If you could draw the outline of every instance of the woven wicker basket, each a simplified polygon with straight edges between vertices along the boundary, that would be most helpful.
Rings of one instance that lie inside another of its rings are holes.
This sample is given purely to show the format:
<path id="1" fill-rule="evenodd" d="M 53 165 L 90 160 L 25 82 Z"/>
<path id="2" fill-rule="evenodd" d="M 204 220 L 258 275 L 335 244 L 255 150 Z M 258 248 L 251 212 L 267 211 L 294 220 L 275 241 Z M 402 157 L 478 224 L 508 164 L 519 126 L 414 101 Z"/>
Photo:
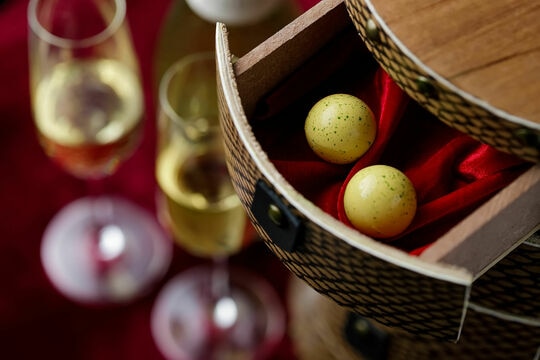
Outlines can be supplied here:
<path id="1" fill-rule="evenodd" d="M 311 287 L 348 311 L 373 320 L 380 324 L 412 334 L 453 341 L 457 341 L 469 322 L 478 324 L 471 309 L 502 312 L 538 326 L 540 322 L 540 250 L 537 245 L 523 242 L 540 226 L 540 166 L 533 164 L 510 184 L 479 206 L 447 232 L 437 237 L 428 250 L 418 257 L 363 235 L 322 210 L 289 183 L 271 162 L 253 131 L 251 123 L 254 114 L 261 105 L 260 100 L 275 87 L 288 81 L 293 73 L 306 69 L 310 60 L 326 52 L 341 49 L 335 61 L 339 68 L 339 59 L 346 60 L 350 53 L 342 45 L 354 43 L 353 50 L 361 47 L 361 53 L 370 56 L 368 50 L 411 97 L 446 123 L 468 133 L 489 144 L 520 156 L 527 161 L 538 161 L 538 146 L 531 139 L 538 135 L 538 123 L 521 119 L 495 111 L 469 96 L 462 96 L 430 71 L 423 73 L 417 63 L 401 59 L 406 53 L 391 41 L 393 37 L 378 17 L 374 22 L 368 5 L 358 1 L 324 0 L 246 55 L 234 62 L 228 47 L 226 27 L 222 24 L 217 25 L 216 40 L 220 117 L 226 145 L 228 165 L 235 188 L 255 228 L 267 245 L 289 270 Z M 528 350 L 540 343 L 537 331 L 535 337 L 527 343 Z M 299 91 L 292 85 L 285 97 L 294 98 Z M 524 147 L 518 134 L 527 133 L 528 145 Z M 357 35 L 357 31 L 370 42 L 367 47 Z M 453 108 L 451 114 L 446 108 L 451 99 Z M 350 34 L 354 35 L 358 43 L 350 41 Z M 467 118 L 470 123 L 462 124 L 462 118 Z M 471 112 L 478 116 L 472 118 L 467 115 Z"/>

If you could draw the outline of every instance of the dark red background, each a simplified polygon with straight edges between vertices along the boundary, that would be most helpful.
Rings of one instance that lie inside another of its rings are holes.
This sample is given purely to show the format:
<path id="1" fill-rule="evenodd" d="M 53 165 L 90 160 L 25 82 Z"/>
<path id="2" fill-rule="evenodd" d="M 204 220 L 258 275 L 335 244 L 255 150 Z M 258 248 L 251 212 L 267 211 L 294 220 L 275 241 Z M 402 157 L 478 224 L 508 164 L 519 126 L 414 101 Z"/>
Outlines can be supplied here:
<path id="1" fill-rule="evenodd" d="M 41 236 L 48 222 L 61 207 L 85 194 L 85 184 L 71 177 L 51 163 L 44 154 L 36 139 L 31 116 L 28 79 L 26 0 L 0 0 L 0 197 L 2 204 L 0 211 L 0 359 L 161 359 L 151 336 L 149 322 L 151 308 L 157 292 L 166 280 L 199 261 L 189 257 L 177 249 L 171 266 L 165 279 L 147 296 L 130 304 L 113 308 L 88 308 L 70 302 L 55 291 L 44 274 L 39 257 Z M 155 106 L 151 87 L 152 58 L 159 26 L 170 0 L 128 0 L 128 16 L 140 61 L 146 93 L 147 113 L 143 143 L 132 158 L 125 162 L 109 182 L 109 190 L 124 195 L 153 212 L 156 184 L 153 174 L 155 143 Z M 285 300 L 288 273 L 273 255 L 259 242 L 231 261 L 250 267 L 268 277 Z M 280 348 L 276 350 L 275 359 L 295 359 L 289 337 L 285 338 Z M 305 10 L 318 0 L 299 0 Z"/>

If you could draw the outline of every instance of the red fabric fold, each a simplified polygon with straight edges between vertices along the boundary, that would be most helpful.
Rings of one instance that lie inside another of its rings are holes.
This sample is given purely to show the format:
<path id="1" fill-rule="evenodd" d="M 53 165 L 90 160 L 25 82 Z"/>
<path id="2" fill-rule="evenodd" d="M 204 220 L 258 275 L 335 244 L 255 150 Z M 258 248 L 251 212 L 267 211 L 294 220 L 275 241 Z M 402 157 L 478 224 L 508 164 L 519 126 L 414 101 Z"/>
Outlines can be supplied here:
<path id="1" fill-rule="evenodd" d="M 349 179 L 359 170 L 369 165 L 384 164 L 396 167 L 405 173 L 411 180 L 417 193 L 418 209 L 413 222 L 405 232 L 394 238 L 383 240 L 413 254 L 419 254 L 434 241 L 491 196 L 514 180 L 527 166 L 523 161 L 516 157 L 505 154 L 477 141 L 466 135 L 446 126 L 435 117 L 410 100 L 406 95 L 380 67 L 369 76 L 363 76 L 361 81 L 347 80 L 347 70 L 331 75 L 335 77 L 332 87 L 324 82 L 324 90 L 316 90 L 302 106 L 292 105 L 293 110 L 285 110 L 272 119 L 253 123 L 256 136 L 276 168 L 299 192 L 322 209 L 352 228 L 343 210 L 343 194 Z M 343 92 L 355 95 L 367 103 L 374 112 L 378 127 L 376 140 L 366 154 L 355 163 L 347 165 L 335 165 L 318 158 L 307 145 L 303 129 L 303 124 L 310 107 L 323 96 L 338 92 Z M 334 83 L 343 84 L 341 88 Z"/>
<path id="2" fill-rule="evenodd" d="M 481 144 L 465 135 L 456 134 L 454 139 L 439 149 L 426 162 L 416 167 L 404 170 L 413 183 L 417 192 L 418 210 L 412 224 L 399 238 L 393 240 L 397 241 L 399 246 L 406 249 L 415 249 L 423 246 L 434 240 L 448 230 L 478 206 L 512 181 L 523 171 L 522 161 L 508 155 L 498 152 L 486 145 Z M 480 160 L 487 166 L 469 166 L 476 162 L 475 160 Z M 431 227 L 437 229 L 431 233 L 426 233 L 425 229 Z"/>

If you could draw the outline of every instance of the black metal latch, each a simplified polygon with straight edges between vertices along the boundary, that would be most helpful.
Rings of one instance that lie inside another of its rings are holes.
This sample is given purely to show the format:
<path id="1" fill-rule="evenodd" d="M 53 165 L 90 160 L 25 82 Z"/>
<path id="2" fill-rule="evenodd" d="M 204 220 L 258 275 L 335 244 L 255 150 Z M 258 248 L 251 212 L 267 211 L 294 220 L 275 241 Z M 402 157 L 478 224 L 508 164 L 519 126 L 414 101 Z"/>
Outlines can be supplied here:
<path id="1" fill-rule="evenodd" d="M 292 252 L 300 239 L 303 228 L 302 223 L 290 210 L 270 187 L 262 180 L 257 181 L 253 202 L 251 206 L 251 210 L 257 221 L 263 228 L 274 243 L 287 252 Z"/>
<path id="2" fill-rule="evenodd" d="M 389 342 L 389 337 L 387 333 L 373 325 L 369 320 L 354 313 L 350 313 L 347 319 L 344 330 L 345 336 L 349 344 L 366 360 L 383 360 L 387 358 L 387 350 Z"/>

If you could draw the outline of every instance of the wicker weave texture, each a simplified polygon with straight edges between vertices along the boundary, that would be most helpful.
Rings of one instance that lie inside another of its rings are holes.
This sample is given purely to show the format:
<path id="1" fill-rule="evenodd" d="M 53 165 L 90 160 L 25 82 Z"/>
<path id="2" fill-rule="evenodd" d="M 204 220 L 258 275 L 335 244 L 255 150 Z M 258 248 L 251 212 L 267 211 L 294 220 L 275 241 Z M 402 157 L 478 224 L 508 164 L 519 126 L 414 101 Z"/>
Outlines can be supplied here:
<path id="1" fill-rule="evenodd" d="M 469 310 L 460 340 L 456 343 L 428 339 L 404 332 L 396 328 L 386 327 L 369 320 L 373 326 L 386 333 L 388 337 L 385 354 L 372 360 L 415 359 L 415 360 L 448 359 L 480 360 L 485 359 L 515 359 L 532 360 L 540 347 L 540 327 L 505 320 L 478 312 Z M 326 359 L 364 359 L 360 350 L 356 348 L 346 339 L 345 330 L 349 315 L 348 310 L 319 295 L 297 279 L 293 279 L 289 293 L 289 306 L 291 313 L 290 332 L 300 359 L 313 360 Z M 364 333 L 357 336 L 366 336 Z"/>
<path id="2" fill-rule="evenodd" d="M 503 259 L 476 281 L 472 289 L 471 297 L 471 301 L 477 304 L 490 309 L 519 316 L 533 319 L 540 324 L 540 246 L 524 243 Z"/>

